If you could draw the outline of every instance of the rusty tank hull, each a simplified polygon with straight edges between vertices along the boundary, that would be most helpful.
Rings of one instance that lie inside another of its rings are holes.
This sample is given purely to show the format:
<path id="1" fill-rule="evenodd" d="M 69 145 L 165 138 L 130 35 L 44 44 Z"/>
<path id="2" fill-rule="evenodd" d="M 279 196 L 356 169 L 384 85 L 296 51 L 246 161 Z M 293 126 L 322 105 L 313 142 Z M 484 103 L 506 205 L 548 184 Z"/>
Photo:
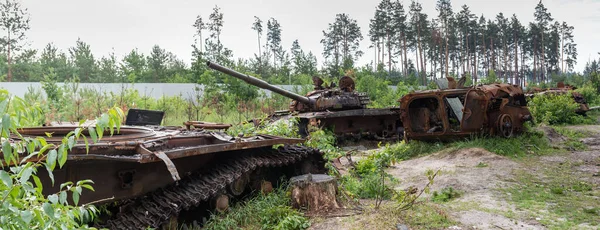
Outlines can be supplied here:
<path id="1" fill-rule="evenodd" d="M 264 189 L 265 184 L 276 186 L 281 176 L 289 177 L 306 173 L 324 173 L 324 162 L 321 151 L 299 145 L 304 139 L 286 138 L 268 135 L 260 135 L 248 137 L 232 137 L 221 132 L 202 129 L 176 129 L 160 127 L 122 126 L 119 134 L 111 136 L 107 133 L 99 143 L 89 145 L 89 154 L 83 143 L 77 143 L 69 154 L 67 162 L 63 167 L 54 170 L 54 185 L 45 170 L 38 170 L 46 194 L 52 194 L 58 191 L 61 183 L 89 179 L 94 181 L 94 191 L 83 191 L 79 204 L 93 203 L 97 205 L 106 204 L 113 214 L 100 220 L 97 226 L 112 229 L 145 229 L 149 227 L 159 227 L 183 213 L 204 207 L 204 210 L 222 210 L 227 208 L 230 199 L 236 199 L 253 191 Z M 45 136 L 46 131 L 54 134 L 47 139 L 49 143 L 60 141 L 63 136 L 77 127 L 68 125 L 56 127 L 38 127 L 18 129 L 24 137 Z M 27 161 L 36 161 L 39 159 L 31 158 Z M 276 149 L 272 147 L 276 145 L 282 145 Z"/>
<path id="2" fill-rule="evenodd" d="M 323 80 L 313 76 L 314 90 L 304 96 L 273 86 L 262 80 L 230 69 L 210 61 L 206 63 L 208 67 L 228 75 L 242 80 L 249 84 L 268 90 L 292 99 L 288 110 L 277 112 L 268 116 L 270 121 L 295 117 L 299 119 L 298 128 L 301 136 L 307 136 L 309 127 L 314 126 L 332 130 L 339 140 L 346 140 L 350 137 L 355 140 L 360 139 L 394 140 L 398 138 L 400 124 L 399 113 L 399 108 L 385 108 L 381 109 L 367 108 L 371 100 L 366 93 L 355 91 L 354 81 L 348 76 L 341 77 L 337 86 L 322 86 Z"/>
<path id="3" fill-rule="evenodd" d="M 547 89 L 533 88 L 529 89 L 526 93 L 527 98 L 532 98 L 537 95 L 543 95 L 547 94 L 554 95 L 561 95 L 565 94 L 570 93 L 575 102 L 579 105 L 579 108 L 575 111 L 577 114 L 584 115 L 590 110 L 599 109 L 597 108 L 590 108 L 585 98 L 580 93 L 575 91 L 577 88 L 573 86 L 562 83 L 564 82 L 559 82 L 555 88 L 545 88 Z"/>
<path id="4" fill-rule="evenodd" d="M 400 101 L 400 110 L 405 140 L 422 140 L 427 141 L 454 140 L 477 135 L 499 136 L 508 138 L 518 135 L 523 132 L 524 128 L 523 124 L 533 119 L 527 106 L 527 102 L 521 88 L 517 85 L 503 84 L 489 84 L 472 87 L 458 87 L 447 88 L 447 85 L 436 90 L 420 91 L 410 93 L 402 97 Z"/>

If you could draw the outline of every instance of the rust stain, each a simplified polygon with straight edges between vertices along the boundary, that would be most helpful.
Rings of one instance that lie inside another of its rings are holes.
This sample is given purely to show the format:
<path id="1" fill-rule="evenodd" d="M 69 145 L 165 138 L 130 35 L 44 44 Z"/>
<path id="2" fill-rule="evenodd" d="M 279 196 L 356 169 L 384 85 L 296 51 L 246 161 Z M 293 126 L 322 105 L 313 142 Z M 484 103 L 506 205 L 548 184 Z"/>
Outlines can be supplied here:
<path id="1" fill-rule="evenodd" d="M 451 140 L 480 134 L 496 136 L 511 137 L 522 133 L 524 123 L 532 120 L 522 88 L 516 85 L 506 84 L 490 84 L 471 87 L 462 87 L 462 84 L 456 84 L 453 79 L 449 78 L 450 88 L 444 89 L 419 91 L 410 93 L 400 99 L 400 117 L 404 130 L 404 140 Z"/>

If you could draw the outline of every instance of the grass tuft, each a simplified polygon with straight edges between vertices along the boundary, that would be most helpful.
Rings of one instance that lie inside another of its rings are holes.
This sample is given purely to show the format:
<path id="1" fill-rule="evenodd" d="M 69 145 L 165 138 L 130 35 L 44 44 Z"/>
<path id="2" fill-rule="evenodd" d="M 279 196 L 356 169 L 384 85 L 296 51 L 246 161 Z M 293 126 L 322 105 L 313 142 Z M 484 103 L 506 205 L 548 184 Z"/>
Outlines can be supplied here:
<path id="1" fill-rule="evenodd" d="M 234 205 L 229 212 L 222 214 L 218 214 L 212 215 L 210 219 L 204 227 L 204 229 L 237 229 L 241 228 L 248 229 L 307 229 L 310 225 L 309 220 L 300 212 L 294 209 L 290 205 L 290 199 L 286 193 L 288 187 L 283 187 L 274 190 L 272 193 L 265 195 L 259 195 L 254 197 L 248 201 Z"/>

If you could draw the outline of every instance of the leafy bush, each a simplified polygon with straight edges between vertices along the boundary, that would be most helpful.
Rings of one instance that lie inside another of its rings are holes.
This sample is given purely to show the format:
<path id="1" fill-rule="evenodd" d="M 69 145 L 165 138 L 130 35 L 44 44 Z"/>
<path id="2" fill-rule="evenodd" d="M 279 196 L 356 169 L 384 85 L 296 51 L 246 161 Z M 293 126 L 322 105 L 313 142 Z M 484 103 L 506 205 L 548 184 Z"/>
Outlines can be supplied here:
<path id="1" fill-rule="evenodd" d="M 530 101 L 529 106 L 533 116 L 537 122 L 553 125 L 560 124 L 576 124 L 589 123 L 590 121 L 582 116 L 575 113 L 579 106 L 572 97 L 570 93 L 562 94 L 557 95 L 547 94 L 537 95 Z"/>
<path id="2" fill-rule="evenodd" d="M 1 148 L 4 162 L 0 162 L 0 166 L 9 170 L 0 170 L 0 195 L 2 199 L 0 205 L 0 227 L 8 229 L 76 229 L 84 229 L 89 228 L 86 223 L 92 220 L 98 212 L 94 206 L 85 204 L 76 207 L 83 189 L 93 190 L 92 181 L 86 180 L 75 182 L 68 182 L 61 184 L 58 192 L 47 196 L 43 196 L 43 187 L 40 179 L 37 175 L 38 170 L 47 170 L 53 184 L 54 178 L 52 172 L 56 167 L 62 168 L 67 161 L 67 154 L 77 141 L 83 138 L 87 146 L 88 140 L 83 134 L 84 127 L 80 127 L 68 133 L 62 140 L 60 144 L 47 143 L 44 137 L 29 138 L 21 136 L 18 132 L 19 127 L 34 125 L 41 115 L 40 109 L 17 97 L 10 97 L 7 91 L 1 90 L 0 95 L 1 132 L 2 140 Z M 116 107 L 97 119 L 95 127 L 88 127 L 90 138 L 95 144 L 102 136 L 107 128 L 112 135 L 115 125 L 118 133 L 123 113 Z M 21 141 L 12 142 L 9 138 L 12 134 L 20 137 Z M 67 201 L 68 193 L 72 194 L 72 205 Z"/>
<path id="3" fill-rule="evenodd" d="M 600 96 L 598 93 L 596 88 L 594 88 L 592 84 L 586 84 L 582 87 L 575 90 L 579 92 L 590 106 L 596 105 L 600 105 Z"/>

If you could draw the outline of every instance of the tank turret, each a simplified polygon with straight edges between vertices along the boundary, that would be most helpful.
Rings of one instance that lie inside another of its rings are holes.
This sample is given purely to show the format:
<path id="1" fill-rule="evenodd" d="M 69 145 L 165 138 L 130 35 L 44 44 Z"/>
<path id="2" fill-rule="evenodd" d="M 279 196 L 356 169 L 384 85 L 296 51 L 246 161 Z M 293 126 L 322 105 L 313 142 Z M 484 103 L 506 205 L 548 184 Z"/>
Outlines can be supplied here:
<path id="1" fill-rule="evenodd" d="M 337 85 L 333 82 L 328 86 L 324 86 L 323 79 L 313 76 L 314 90 L 303 96 L 269 84 L 262 80 L 233 70 L 209 61 L 205 64 L 210 68 L 242 80 L 249 84 L 262 88 L 292 99 L 288 111 L 278 111 L 268 116 L 270 122 L 281 119 L 298 118 L 298 131 L 303 138 L 309 134 L 309 126 L 317 126 L 331 130 L 338 137 L 338 141 L 367 139 L 386 140 L 394 139 L 398 137 L 400 117 L 397 108 L 366 108 L 370 101 L 369 97 L 364 93 L 355 91 L 355 84 L 351 77 L 345 76 L 341 77 Z M 259 126 L 261 122 L 253 122 Z"/>
<path id="2" fill-rule="evenodd" d="M 293 99 L 290 105 L 290 111 L 305 112 L 312 112 L 330 110 L 330 111 L 356 109 L 364 109 L 370 101 L 369 97 L 364 93 L 359 93 L 354 91 L 355 86 L 353 80 L 349 77 L 345 76 L 341 78 L 337 87 L 333 84 L 327 87 L 322 86 L 323 80 L 317 77 L 313 77 L 313 82 L 315 86 L 314 90 L 303 96 L 269 84 L 263 80 L 244 74 L 238 72 L 215 63 L 208 61 L 207 66 L 215 70 L 242 80 L 249 84 L 268 90 L 289 98 Z"/>

